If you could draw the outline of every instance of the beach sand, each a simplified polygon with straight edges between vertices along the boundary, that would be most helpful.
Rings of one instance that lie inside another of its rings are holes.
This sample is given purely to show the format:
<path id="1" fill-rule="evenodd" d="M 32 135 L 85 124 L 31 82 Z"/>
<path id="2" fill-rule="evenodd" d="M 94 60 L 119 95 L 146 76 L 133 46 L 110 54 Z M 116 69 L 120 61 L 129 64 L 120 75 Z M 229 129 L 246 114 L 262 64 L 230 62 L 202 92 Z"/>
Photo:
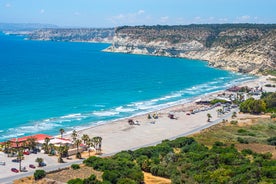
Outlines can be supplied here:
<path id="1" fill-rule="evenodd" d="M 212 125 L 220 122 L 224 119 L 231 121 L 231 116 L 234 111 L 238 112 L 238 109 L 233 109 L 228 114 L 218 117 L 217 110 L 222 107 L 217 107 L 207 111 L 202 111 L 195 114 L 187 115 L 190 110 L 200 108 L 194 102 L 187 103 L 178 105 L 150 113 L 151 115 L 158 114 L 158 119 L 148 119 L 146 114 L 130 118 L 135 122 L 138 121 L 140 125 L 130 125 L 128 122 L 128 118 L 113 122 L 108 123 L 101 125 L 92 127 L 78 131 L 79 137 L 83 134 L 87 134 L 91 137 L 99 136 L 102 137 L 102 151 L 104 155 L 112 154 L 124 150 L 137 149 L 137 148 L 156 144 L 166 139 L 171 139 L 200 131 L 200 130 Z M 273 81 L 267 81 L 267 77 L 263 76 L 257 79 L 243 83 L 239 86 L 248 86 L 250 87 L 263 86 L 268 83 L 273 84 Z M 199 97 L 203 100 L 211 99 L 216 97 L 218 93 L 222 93 L 223 92 L 218 92 L 203 97 L 205 98 Z M 207 122 L 207 113 L 210 113 L 212 117 L 211 122 Z M 169 113 L 173 113 L 177 119 L 170 119 L 168 116 Z M 276 90 L 274 88 L 270 88 L 262 87 L 266 91 Z M 65 136 L 70 137 L 70 134 Z"/>

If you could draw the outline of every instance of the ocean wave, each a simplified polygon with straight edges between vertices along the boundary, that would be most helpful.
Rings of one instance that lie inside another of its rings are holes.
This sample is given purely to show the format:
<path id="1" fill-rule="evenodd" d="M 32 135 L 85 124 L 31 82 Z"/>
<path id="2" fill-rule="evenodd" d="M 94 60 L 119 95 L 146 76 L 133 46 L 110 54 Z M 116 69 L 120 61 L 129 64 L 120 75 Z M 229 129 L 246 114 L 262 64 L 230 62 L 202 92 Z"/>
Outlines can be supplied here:
<path id="1" fill-rule="evenodd" d="M 96 111 L 92 113 L 93 115 L 102 117 L 105 116 L 112 116 L 120 114 L 118 113 L 120 112 L 112 111 Z"/>

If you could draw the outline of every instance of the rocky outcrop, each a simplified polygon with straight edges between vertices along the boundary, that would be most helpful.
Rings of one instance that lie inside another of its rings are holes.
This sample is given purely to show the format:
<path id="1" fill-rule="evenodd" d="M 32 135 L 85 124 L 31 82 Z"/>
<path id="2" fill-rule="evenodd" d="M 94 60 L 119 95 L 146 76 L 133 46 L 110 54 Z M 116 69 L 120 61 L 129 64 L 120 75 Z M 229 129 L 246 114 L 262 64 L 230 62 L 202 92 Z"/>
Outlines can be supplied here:
<path id="1" fill-rule="evenodd" d="M 113 40 L 113 44 L 104 51 L 117 52 L 139 54 L 156 55 L 160 56 L 179 57 L 204 60 L 208 61 L 211 66 L 244 73 L 257 73 L 263 70 L 272 69 L 276 69 L 276 25 L 237 24 L 227 24 L 223 25 L 200 25 L 178 26 L 140 26 L 130 27 L 126 26 L 117 28 Z"/>
<path id="2" fill-rule="evenodd" d="M 76 29 L 68 28 L 56 28 L 58 29 L 52 28 L 54 29 L 44 29 L 36 30 L 32 32 L 27 35 L 28 39 L 34 40 L 38 40 L 59 41 L 64 41 L 83 42 L 98 42 L 111 43 L 113 39 L 114 33 L 114 29 L 112 28 L 80 28 Z"/>

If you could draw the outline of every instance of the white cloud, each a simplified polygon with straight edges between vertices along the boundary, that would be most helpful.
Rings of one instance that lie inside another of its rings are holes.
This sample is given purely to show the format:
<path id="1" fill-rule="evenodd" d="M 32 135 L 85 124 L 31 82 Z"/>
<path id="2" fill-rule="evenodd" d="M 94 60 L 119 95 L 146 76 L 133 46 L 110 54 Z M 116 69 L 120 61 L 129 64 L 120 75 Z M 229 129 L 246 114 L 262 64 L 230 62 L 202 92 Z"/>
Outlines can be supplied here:
<path id="1" fill-rule="evenodd" d="M 6 8 L 10 8 L 11 6 L 11 4 L 10 3 L 6 3 L 5 6 Z"/>
<path id="2" fill-rule="evenodd" d="M 145 10 L 139 10 L 136 12 L 123 14 L 123 13 L 113 16 L 107 19 L 110 21 L 114 24 L 117 25 L 121 25 L 125 24 L 129 25 L 130 24 L 132 25 L 139 24 L 144 20 L 148 18 L 149 17 L 145 15 Z"/>
<path id="3" fill-rule="evenodd" d="M 40 11 L 40 14 L 44 14 L 45 12 L 44 8 L 43 10 L 42 8 Z"/>
<path id="4" fill-rule="evenodd" d="M 245 22 L 250 20 L 251 17 L 247 15 L 244 15 L 236 18 L 237 20 L 237 21 L 241 22 Z"/>

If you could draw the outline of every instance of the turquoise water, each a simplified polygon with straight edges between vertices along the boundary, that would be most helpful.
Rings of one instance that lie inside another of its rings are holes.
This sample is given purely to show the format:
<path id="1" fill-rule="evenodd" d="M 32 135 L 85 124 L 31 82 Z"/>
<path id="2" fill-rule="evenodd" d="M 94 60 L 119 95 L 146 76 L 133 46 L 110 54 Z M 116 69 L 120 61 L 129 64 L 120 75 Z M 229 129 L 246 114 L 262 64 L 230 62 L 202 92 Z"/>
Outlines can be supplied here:
<path id="1" fill-rule="evenodd" d="M 249 79 L 250 77 L 208 67 L 207 63 L 202 61 L 174 58 L 122 54 L 101 52 L 109 44 L 58 42 L 34 41 L 23 40 L 23 37 L 0 34 L 0 141 L 6 140 L 10 138 L 38 133 L 45 133 L 54 135 L 58 134 L 60 128 L 64 128 L 67 132 L 73 129 L 104 123 L 108 120 L 113 120 L 143 113 L 179 103 L 200 95 L 224 89 L 238 82 Z"/>

